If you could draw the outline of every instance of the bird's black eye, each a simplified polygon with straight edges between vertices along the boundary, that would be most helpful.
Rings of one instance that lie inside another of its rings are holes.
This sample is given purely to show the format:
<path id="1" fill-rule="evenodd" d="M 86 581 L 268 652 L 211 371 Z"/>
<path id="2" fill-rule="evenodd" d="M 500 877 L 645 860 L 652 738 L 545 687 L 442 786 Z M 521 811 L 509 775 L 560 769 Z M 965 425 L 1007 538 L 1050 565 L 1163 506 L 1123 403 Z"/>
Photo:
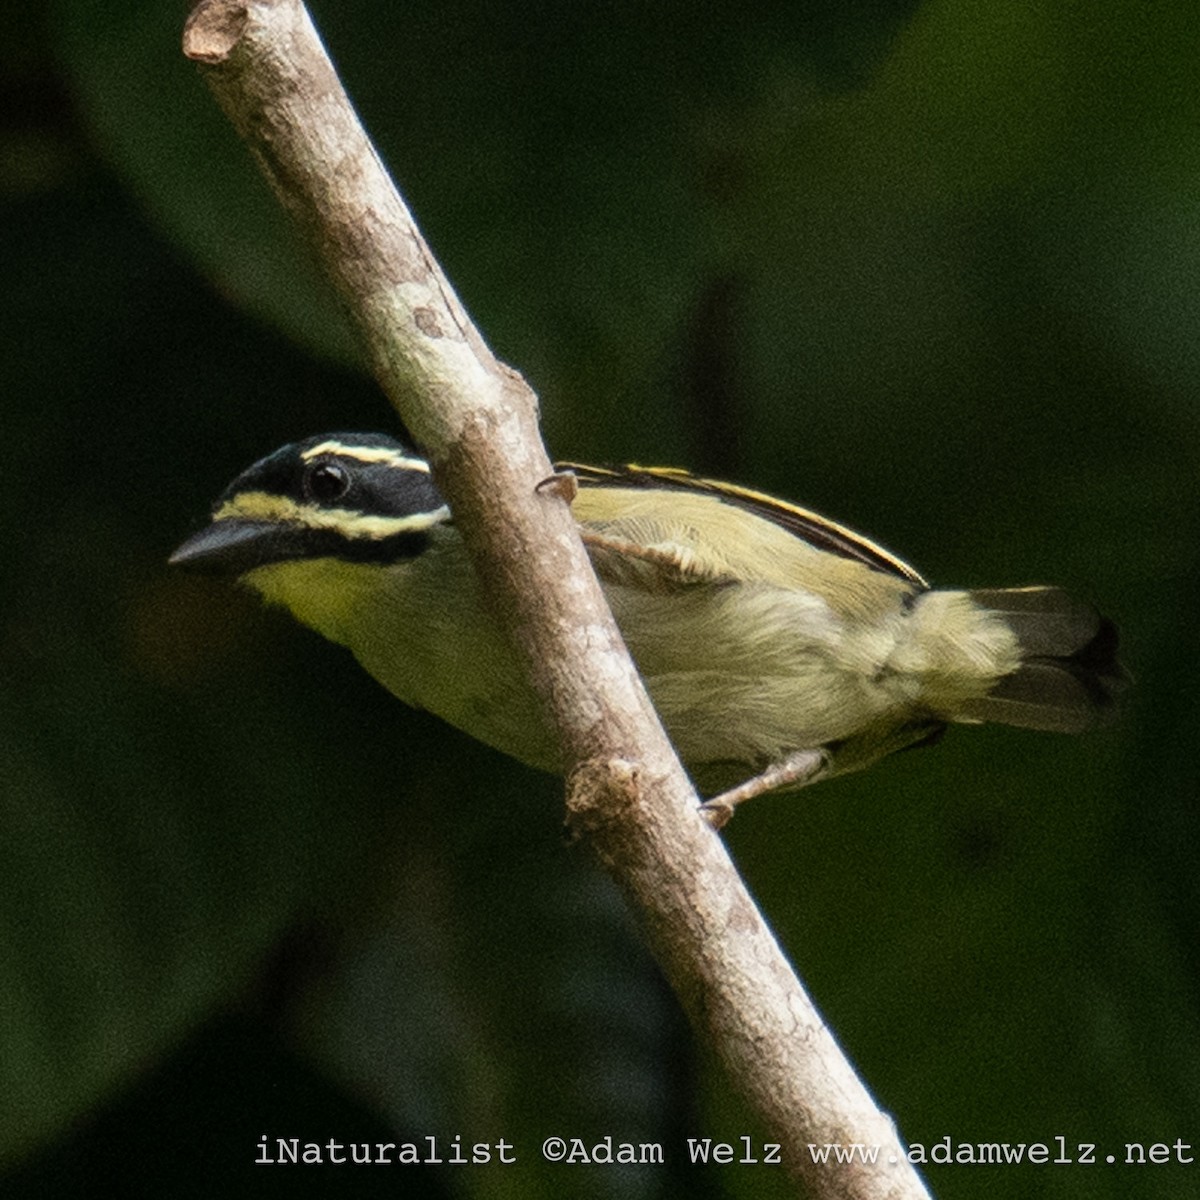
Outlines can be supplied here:
<path id="1" fill-rule="evenodd" d="M 319 503 L 331 503 L 343 497 L 350 487 L 350 476 L 346 469 L 336 463 L 328 462 L 317 462 L 309 467 L 305 474 L 304 487 L 308 496 Z"/>

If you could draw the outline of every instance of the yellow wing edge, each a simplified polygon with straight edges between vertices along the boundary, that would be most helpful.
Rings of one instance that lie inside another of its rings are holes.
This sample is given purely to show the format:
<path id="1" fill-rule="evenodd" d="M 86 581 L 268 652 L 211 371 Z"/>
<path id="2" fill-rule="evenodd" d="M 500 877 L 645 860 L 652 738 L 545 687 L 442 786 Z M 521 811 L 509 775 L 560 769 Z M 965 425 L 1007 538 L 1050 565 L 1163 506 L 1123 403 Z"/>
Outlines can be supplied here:
<path id="1" fill-rule="evenodd" d="M 871 568 L 895 575 L 924 590 L 930 586 L 923 576 L 907 563 L 870 539 L 817 513 L 759 491 L 694 475 L 683 468 L 647 467 L 635 464 L 608 467 L 560 461 L 555 468 L 573 473 L 581 486 L 646 488 L 663 487 L 711 495 L 742 508 L 782 528 L 815 548 L 863 563 Z"/>

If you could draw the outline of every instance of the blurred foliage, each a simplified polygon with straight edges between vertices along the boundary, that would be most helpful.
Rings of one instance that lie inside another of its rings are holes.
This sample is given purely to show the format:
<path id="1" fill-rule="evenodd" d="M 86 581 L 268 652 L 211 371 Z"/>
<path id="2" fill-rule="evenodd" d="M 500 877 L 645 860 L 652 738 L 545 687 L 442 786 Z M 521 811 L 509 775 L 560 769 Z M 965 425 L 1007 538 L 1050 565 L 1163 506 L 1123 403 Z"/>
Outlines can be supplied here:
<path id="1" fill-rule="evenodd" d="M 551 448 L 567 457 L 677 461 L 792 496 L 879 536 L 940 582 L 1059 582 L 1089 596 L 1120 622 L 1138 685 L 1119 728 L 1078 741 L 983 728 L 796 798 L 756 801 L 726 835 L 753 890 L 853 1058 L 911 1142 L 1096 1142 L 1100 1166 L 930 1167 L 939 1197 L 1200 1196 L 1187 1168 L 1106 1166 L 1129 1143 L 1200 1139 L 1200 966 L 1195 855 L 1197 352 L 1200 317 L 1200 10 L 1190 1 L 1102 6 L 834 0 L 756 6 L 608 5 L 369 4 L 313 6 L 349 89 L 460 293 L 495 346 L 539 387 Z M 390 700 L 337 651 L 222 587 L 169 575 L 163 561 L 231 475 L 280 441 L 325 429 L 391 426 L 324 287 L 178 47 L 180 7 L 136 0 L 29 5 L 0 48 L 1 392 L 6 399 L 0 542 L 7 568 L 0 620 L 0 1180 L 6 1195 L 336 1193 L 395 1189 L 391 1172 L 251 1168 L 260 1138 L 511 1141 L 520 1163 L 405 1173 L 404 1188 L 433 1195 L 788 1195 L 780 1173 L 759 1165 L 687 1171 L 684 1138 L 758 1135 L 702 1046 L 696 1048 L 612 887 L 560 834 L 559 789 Z M 537 1150 L 549 1134 L 665 1143 L 663 1168 L 547 1167 Z"/>

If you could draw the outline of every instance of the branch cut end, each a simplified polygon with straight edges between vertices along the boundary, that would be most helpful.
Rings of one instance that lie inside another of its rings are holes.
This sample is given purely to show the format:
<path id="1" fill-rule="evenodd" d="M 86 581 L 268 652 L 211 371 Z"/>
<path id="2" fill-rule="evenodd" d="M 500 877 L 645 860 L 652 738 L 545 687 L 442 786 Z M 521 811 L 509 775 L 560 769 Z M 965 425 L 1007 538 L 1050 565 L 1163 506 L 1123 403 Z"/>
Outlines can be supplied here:
<path id="1" fill-rule="evenodd" d="M 581 763 L 570 773 L 567 782 L 567 824 L 577 836 L 594 832 L 599 828 L 614 822 L 621 822 L 627 810 L 640 803 L 642 786 L 639 765 L 626 759 L 591 758 Z"/>
<path id="2" fill-rule="evenodd" d="M 183 36 L 183 53 L 188 59 L 210 65 L 216 65 L 226 61 L 241 40 L 249 19 L 249 7 L 245 0 L 199 0 L 186 20 Z"/>

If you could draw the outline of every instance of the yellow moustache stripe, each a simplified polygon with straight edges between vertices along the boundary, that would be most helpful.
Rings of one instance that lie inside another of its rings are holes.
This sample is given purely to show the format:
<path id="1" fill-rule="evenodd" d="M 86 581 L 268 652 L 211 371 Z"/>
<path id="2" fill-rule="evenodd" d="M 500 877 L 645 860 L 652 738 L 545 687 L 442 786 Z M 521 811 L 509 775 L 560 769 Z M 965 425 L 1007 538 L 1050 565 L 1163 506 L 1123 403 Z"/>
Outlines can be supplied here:
<path id="1" fill-rule="evenodd" d="M 378 540 L 405 533 L 424 531 L 450 519 L 450 509 L 444 505 L 433 511 L 397 516 L 370 515 L 347 509 L 330 509 L 261 491 L 241 493 L 226 502 L 214 513 L 213 521 L 232 519 L 297 524 L 320 530 L 334 530 L 349 539 L 365 539 Z"/>

